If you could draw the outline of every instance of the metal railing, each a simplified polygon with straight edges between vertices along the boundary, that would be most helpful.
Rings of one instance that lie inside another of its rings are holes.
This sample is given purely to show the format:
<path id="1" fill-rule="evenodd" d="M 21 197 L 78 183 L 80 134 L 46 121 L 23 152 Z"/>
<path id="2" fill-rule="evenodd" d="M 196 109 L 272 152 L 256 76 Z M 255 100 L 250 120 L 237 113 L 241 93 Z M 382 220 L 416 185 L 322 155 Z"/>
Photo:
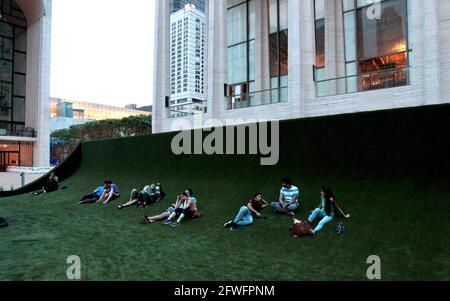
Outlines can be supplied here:
<path id="1" fill-rule="evenodd" d="M 318 80 L 315 82 L 316 86 L 316 93 L 317 97 L 323 97 L 347 94 L 376 90 L 385 89 L 409 85 L 410 76 L 409 73 L 410 67 L 404 68 L 396 68 L 350 76 L 334 78 L 332 79 Z"/>
<path id="2" fill-rule="evenodd" d="M 226 97 L 227 101 L 227 110 L 232 110 L 260 106 L 274 104 L 279 103 L 288 102 L 288 86 L 284 87 L 276 88 L 271 89 L 263 90 L 235 95 Z"/>
<path id="3" fill-rule="evenodd" d="M 5 137 L 23 137 L 36 138 L 37 136 L 37 132 L 33 130 L 19 131 L 13 131 L 4 129 L 0 129 L 0 137 L 4 136 Z"/>
<path id="4" fill-rule="evenodd" d="M 206 113 L 207 108 L 206 105 L 207 101 L 202 101 L 204 102 L 195 102 L 186 104 L 182 104 L 173 106 L 170 106 L 168 109 L 169 114 L 169 118 L 180 118 L 184 117 L 193 116 L 197 114 L 202 114 Z"/>

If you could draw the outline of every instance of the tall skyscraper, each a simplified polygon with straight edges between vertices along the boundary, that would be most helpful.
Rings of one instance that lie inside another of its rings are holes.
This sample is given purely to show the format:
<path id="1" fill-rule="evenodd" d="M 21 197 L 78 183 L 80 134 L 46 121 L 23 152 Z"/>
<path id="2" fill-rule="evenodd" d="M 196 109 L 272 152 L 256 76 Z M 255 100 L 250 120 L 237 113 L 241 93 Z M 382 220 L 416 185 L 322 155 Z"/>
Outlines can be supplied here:
<path id="1" fill-rule="evenodd" d="M 194 4 L 197 9 L 204 13 L 205 11 L 205 0 L 170 0 L 170 13 L 172 14 L 184 8 L 186 4 Z"/>
<path id="2" fill-rule="evenodd" d="M 206 57 L 206 33 L 205 14 L 201 11 L 193 4 L 186 4 L 183 9 L 171 14 L 170 21 L 170 93 L 171 97 L 170 102 L 170 106 L 175 112 L 188 113 L 203 112 L 203 103 L 206 99 L 206 89 L 205 85 L 206 81 L 205 67 Z"/>

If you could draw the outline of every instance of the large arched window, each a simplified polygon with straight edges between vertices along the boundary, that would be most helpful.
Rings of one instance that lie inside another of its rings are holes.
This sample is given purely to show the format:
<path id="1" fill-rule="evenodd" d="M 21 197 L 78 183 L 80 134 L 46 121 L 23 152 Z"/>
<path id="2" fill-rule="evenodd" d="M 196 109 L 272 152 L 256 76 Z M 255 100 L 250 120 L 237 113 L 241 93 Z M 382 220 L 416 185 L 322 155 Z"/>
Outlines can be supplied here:
<path id="1" fill-rule="evenodd" d="M 25 126 L 26 62 L 27 36 L 27 22 L 22 11 L 13 0 L 4 0 L 0 2 L 0 130 L 14 133 L 23 131 Z"/>

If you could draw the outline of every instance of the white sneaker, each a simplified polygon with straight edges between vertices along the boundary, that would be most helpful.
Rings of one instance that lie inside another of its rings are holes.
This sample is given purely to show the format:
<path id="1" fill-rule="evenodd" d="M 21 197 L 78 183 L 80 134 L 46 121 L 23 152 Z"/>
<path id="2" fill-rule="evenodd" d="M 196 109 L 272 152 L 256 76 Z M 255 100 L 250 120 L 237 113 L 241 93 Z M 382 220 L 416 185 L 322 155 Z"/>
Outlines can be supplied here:
<path id="1" fill-rule="evenodd" d="M 229 228 L 233 223 L 233 221 L 230 221 L 224 224 L 224 228 Z"/>

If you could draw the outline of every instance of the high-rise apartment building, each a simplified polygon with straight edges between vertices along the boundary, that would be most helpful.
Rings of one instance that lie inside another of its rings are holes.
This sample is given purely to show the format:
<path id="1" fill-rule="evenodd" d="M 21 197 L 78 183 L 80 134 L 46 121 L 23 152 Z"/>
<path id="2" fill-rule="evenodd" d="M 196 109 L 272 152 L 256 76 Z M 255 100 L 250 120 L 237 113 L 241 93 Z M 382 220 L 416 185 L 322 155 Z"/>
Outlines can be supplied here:
<path id="1" fill-rule="evenodd" d="M 205 76 L 206 64 L 206 35 L 205 14 L 201 11 L 193 4 L 186 4 L 182 9 L 170 15 L 170 100 L 168 104 L 172 115 L 177 116 L 194 113 L 204 113 L 203 103 L 206 98 Z"/>
<path id="2" fill-rule="evenodd" d="M 182 9 L 187 5 L 185 4 L 193 4 L 199 10 L 204 13 L 205 11 L 205 0 L 170 0 L 170 4 L 169 2 L 170 8 L 170 12 L 171 14 L 176 12 Z"/>

